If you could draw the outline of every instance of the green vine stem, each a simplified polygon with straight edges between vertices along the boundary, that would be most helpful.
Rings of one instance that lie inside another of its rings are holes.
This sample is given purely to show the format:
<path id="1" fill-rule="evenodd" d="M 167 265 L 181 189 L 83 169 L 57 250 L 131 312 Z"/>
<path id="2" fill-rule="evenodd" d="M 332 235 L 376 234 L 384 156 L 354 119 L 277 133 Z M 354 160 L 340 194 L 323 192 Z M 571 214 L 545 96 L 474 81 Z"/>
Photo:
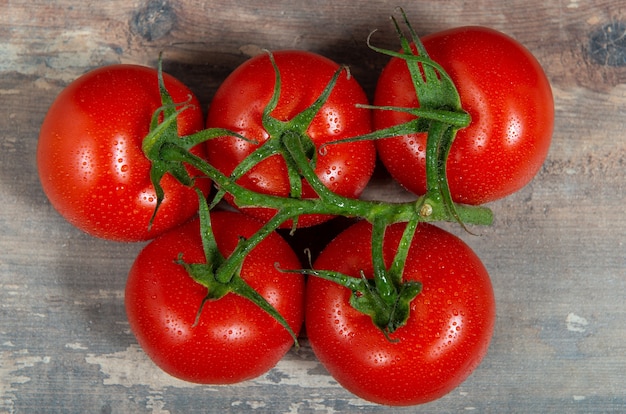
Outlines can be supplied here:
<path id="1" fill-rule="evenodd" d="M 457 131 L 472 122 L 469 116 L 462 108 L 456 87 L 443 69 L 429 58 L 422 44 L 402 12 L 418 54 L 414 54 L 411 44 L 402 33 L 396 20 L 392 18 L 402 46 L 402 53 L 376 48 L 367 41 L 369 47 L 382 53 L 406 60 L 420 104 L 420 108 L 370 107 L 376 110 L 391 110 L 412 113 L 416 118 L 404 124 L 328 144 L 364 140 L 380 139 L 418 132 L 427 132 L 427 192 L 413 201 L 401 203 L 353 199 L 335 194 L 323 184 L 314 171 L 316 159 L 325 153 L 325 146 L 316 149 L 305 130 L 325 102 L 344 68 L 335 73 L 322 93 L 312 105 L 292 120 L 284 122 L 272 118 L 270 114 L 277 104 L 281 86 L 280 72 L 269 52 L 276 75 L 273 95 L 263 114 L 263 124 L 272 137 L 245 159 L 229 177 L 188 150 L 207 140 L 222 136 L 234 136 L 241 139 L 247 138 L 223 129 L 208 129 L 189 136 L 177 137 L 176 117 L 185 107 L 172 102 L 160 79 L 163 107 L 154 119 L 162 114 L 162 122 L 154 122 L 143 144 L 144 153 L 152 162 L 152 179 L 158 197 L 156 215 L 163 192 L 159 181 L 168 172 L 186 186 L 193 186 L 193 177 L 189 176 L 186 166 L 190 166 L 213 180 L 218 189 L 217 196 L 209 207 L 203 199 L 200 203 L 201 228 L 207 264 L 202 266 L 180 262 L 198 282 L 222 292 L 231 291 L 249 299 L 281 321 L 280 315 L 242 282 L 239 271 L 247 254 L 270 233 L 289 220 L 295 223 L 300 215 L 317 214 L 359 218 L 372 222 L 372 261 L 374 272 L 372 279 L 351 277 L 334 272 L 311 269 L 282 269 L 286 272 L 296 272 L 330 280 L 352 290 L 351 303 L 354 308 L 370 316 L 386 337 L 405 324 L 409 315 L 410 303 L 421 291 L 422 285 L 418 282 L 403 281 L 404 264 L 417 226 L 422 222 L 457 222 L 463 225 L 490 225 L 494 219 L 491 210 L 485 207 L 459 204 L 452 200 L 446 176 L 446 161 Z M 229 257 L 221 257 L 213 241 L 208 213 L 227 192 L 237 207 L 262 207 L 276 210 L 276 214 L 253 235 L 241 241 Z M 292 190 L 289 197 L 274 196 L 255 192 L 237 184 L 238 179 L 260 161 L 274 155 L 281 155 L 287 164 Z M 386 227 L 400 222 L 407 224 L 391 266 L 387 268 L 383 259 L 383 243 Z M 301 191 L 303 179 L 316 191 L 318 198 L 301 198 Z"/>

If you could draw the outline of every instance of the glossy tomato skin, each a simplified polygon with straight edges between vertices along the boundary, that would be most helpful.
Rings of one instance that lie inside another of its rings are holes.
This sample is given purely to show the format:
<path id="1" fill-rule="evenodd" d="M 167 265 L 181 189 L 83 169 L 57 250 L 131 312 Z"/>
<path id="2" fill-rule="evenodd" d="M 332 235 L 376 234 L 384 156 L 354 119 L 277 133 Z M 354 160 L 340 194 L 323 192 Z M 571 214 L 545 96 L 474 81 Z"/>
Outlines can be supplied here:
<path id="1" fill-rule="evenodd" d="M 207 292 L 206 288 L 191 279 L 181 265 L 174 263 L 180 252 L 186 263 L 204 263 L 198 220 L 194 220 L 153 240 L 140 253 L 130 271 L 125 292 L 125 303 L 128 320 L 140 346 L 157 365 L 172 376 L 191 382 L 209 384 L 230 384 L 257 377 L 272 368 L 294 343 L 287 331 L 270 316 L 248 300 L 230 293 L 218 300 L 205 302 L 198 323 L 194 326 L 198 309 Z M 242 277 L 277 309 L 297 334 L 303 321 L 304 278 L 300 275 L 280 273 L 275 267 L 276 262 L 283 268 L 296 269 L 301 266 L 294 252 L 278 234 L 273 233 L 253 250 L 245 260 L 241 272 Z M 258 221 L 240 213 L 219 211 L 211 213 L 212 223 L 218 247 L 223 255 L 230 254 L 241 237 L 250 237 L 261 225 Z"/>
<path id="2" fill-rule="evenodd" d="M 470 204 L 480 204 L 500 199 L 517 191 L 529 183 L 539 170 L 547 155 L 553 131 L 554 115 L 553 97 L 549 81 L 535 57 L 517 41 L 497 31 L 482 27 L 461 27 L 426 36 L 421 39 L 431 58 L 442 66 L 448 72 L 458 89 L 463 107 L 472 117 L 471 124 L 458 132 L 447 163 L 450 188 L 454 201 Z M 426 192 L 425 152 L 426 146 L 426 134 L 421 133 L 377 141 L 377 150 L 383 163 L 395 179 L 412 192 L 422 195 Z M 380 75 L 373 104 L 381 106 L 419 107 L 405 62 L 394 57 Z M 374 128 L 384 128 L 411 120 L 411 115 L 390 111 L 374 111 Z"/>
<path id="3" fill-rule="evenodd" d="M 404 280 L 417 280 L 423 282 L 423 291 L 410 303 L 411 311 L 407 324 L 390 335 L 395 342 L 389 342 L 373 324 L 370 317 L 356 311 L 349 304 L 350 291 L 332 282 L 313 277 L 308 279 L 306 302 L 306 332 L 313 350 L 320 361 L 340 384 L 359 397 L 376 403 L 395 406 L 421 404 L 440 398 L 462 383 L 480 363 L 488 349 L 495 322 L 495 300 L 489 276 L 480 260 L 467 245 L 455 236 L 431 225 L 421 224 L 418 228 L 406 262 Z M 347 229 L 328 245 L 315 262 L 314 268 L 332 270 L 356 277 L 361 269 L 367 277 L 371 277 L 371 225 L 363 220 Z M 387 229 L 385 241 L 385 260 L 389 266 L 405 224 L 397 224 Z"/>
<path id="4" fill-rule="evenodd" d="M 52 104 L 41 127 L 37 151 L 37 159 L 40 181 L 44 191 L 54 208 L 73 225 L 94 236 L 117 241 L 138 241 L 150 239 L 187 220 L 197 212 L 197 194 L 191 189 L 184 187 L 167 174 L 161 182 L 166 195 L 150 231 L 148 225 L 156 204 L 155 192 L 149 178 L 150 163 L 141 150 L 142 140 L 148 133 L 152 115 L 162 105 L 158 85 L 157 71 L 146 67 L 131 65 L 112 65 L 90 71 L 69 84 L 58 96 Z M 175 103 L 188 102 L 191 106 L 178 116 L 178 129 L 180 136 L 200 131 L 204 126 L 200 104 L 189 89 L 173 77 L 164 74 L 165 84 Z M 198 179 L 197 184 L 206 194 L 210 186 L 210 180 Z M 197 146 L 192 152 L 205 157 L 204 146 Z"/>
<path id="5" fill-rule="evenodd" d="M 275 81 L 275 71 L 267 54 L 261 54 L 243 63 L 227 78 L 215 94 L 208 113 L 207 126 L 227 128 L 259 143 L 265 142 L 269 136 L 262 123 L 262 113 L 272 97 Z M 312 52 L 289 50 L 272 52 L 281 75 L 281 92 L 277 107 L 270 115 L 281 121 L 290 120 L 313 103 L 321 94 L 339 67 L 335 62 Z M 368 104 L 367 98 L 363 90 L 353 77 L 348 78 L 344 70 L 328 99 L 314 119 L 307 132 L 317 147 L 324 143 L 371 132 L 371 114 L 369 109 L 357 108 L 355 104 Z M 359 197 L 373 173 L 376 158 L 374 144 L 370 141 L 326 146 L 323 154 L 319 154 L 315 171 L 323 183 L 335 193 L 352 198 Z M 274 156 L 263 161 L 238 181 L 244 187 L 267 194 L 288 196 L 290 191 L 285 162 L 280 156 Z M 207 142 L 209 162 L 225 174 L 230 174 L 242 160 L 256 149 L 258 145 L 231 137 L 222 137 Z M 267 221 L 274 214 L 275 210 L 255 208 L 243 208 L 246 213 Z M 300 217 L 298 223 L 302 228 L 325 221 L 328 217 L 315 215 Z M 314 197 L 314 191 L 305 183 L 303 197 Z"/>

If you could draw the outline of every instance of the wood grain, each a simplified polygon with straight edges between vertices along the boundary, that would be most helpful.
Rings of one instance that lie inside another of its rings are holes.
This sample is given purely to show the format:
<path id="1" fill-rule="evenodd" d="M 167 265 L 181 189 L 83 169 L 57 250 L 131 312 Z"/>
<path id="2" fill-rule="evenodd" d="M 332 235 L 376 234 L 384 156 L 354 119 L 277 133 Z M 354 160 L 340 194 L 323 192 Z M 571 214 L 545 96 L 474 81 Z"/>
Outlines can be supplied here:
<path id="1" fill-rule="evenodd" d="M 120 244 L 93 239 L 72 228 L 51 208 L 39 186 L 35 160 L 38 130 L 49 104 L 66 84 L 91 68 L 118 62 L 154 65 L 159 51 L 165 51 L 165 69 L 188 84 L 207 105 L 220 82 L 239 64 L 262 49 L 298 48 L 315 51 L 348 65 L 371 96 L 378 73 L 387 60 L 366 48 L 365 37 L 375 28 L 374 42 L 384 47 L 397 47 L 389 17 L 398 3 L 389 1 L 251 1 L 147 0 L 92 2 L 69 0 L 0 0 L 0 311 L 0 413 L 120 413 L 267 412 L 278 413 L 341 412 L 376 412 L 383 409 L 354 397 L 337 385 L 317 362 L 306 342 L 299 352 L 292 351 L 275 369 L 258 379 L 234 386 L 202 387 L 177 381 L 160 372 L 142 353 L 129 330 L 123 307 L 124 280 L 140 244 Z M 626 411 L 626 253 L 625 182 L 626 46 L 619 36 L 626 23 L 626 11 L 620 1 L 498 1 L 492 0 L 431 2 L 418 0 L 403 5 L 421 35 L 457 25 L 475 24 L 491 26 L 517 38 L 537 56 L 552 82 L 556 106 L 556 127 L 549 157 L 537 178 L 521 192 L 491 205 L 497 218 L 493 226 L 472 237 L 448 225 L 474 248 L 491 272 L 498 302 L 498 321 L 489 354 L 477 371 L 460 387 L 439 401 L 405 412 L 604 412 Z M 365 197 L 398 200 L 409 197 L 380 170 Z"/>

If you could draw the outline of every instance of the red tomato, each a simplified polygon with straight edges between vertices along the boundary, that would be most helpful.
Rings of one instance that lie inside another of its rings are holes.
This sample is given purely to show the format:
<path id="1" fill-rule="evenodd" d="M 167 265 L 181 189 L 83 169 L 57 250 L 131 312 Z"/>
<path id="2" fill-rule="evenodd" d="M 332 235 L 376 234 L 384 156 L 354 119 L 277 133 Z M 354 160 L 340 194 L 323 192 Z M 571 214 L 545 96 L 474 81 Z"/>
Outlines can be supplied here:
<path id="1" fill-rule="evenodd" d="M 217 91 L 209 109 L 207 127 L 218 127 L 227 128 L 259 143 L 265 143 L 271 136 L 263 126 L 262 113 L 272 97 L 275 83 L 275 71 L 267 54 L 262 54 L 245 62 L 230 75 Z M 340 66 L 326 58 L 313 53 L 301 51 L 279 51 L 272 53 L 281 75 L 280 100 L 271 115 L 280 121 L 289 121 L 312 104 L 320 95 Z M 317 148 L 324 143 L 371 132 L 371 115 L 368 109 L 357 108 L 355 104 L 367 104 L 367 96 L 353 77 L 348 78 L 344 70 L 328 99 L 317 114 L 306 131 Z M 360 195 L 372 175 L 375 164 L 375 148 L 372 142 L 358 142 L 327 146 L 323 155 L 319 153 L 315 172 L 326 187 L 343 196 L 355 198 Z M 243 186 L 258 192 L 275 195 L 288 196 L 291 190 L 284 159 L 278 154 L 261 162 L 237 182 Z M 229 175 L 243 159 L 253 152 L 259 145 L 231 137 L 223 137 L 208 141 L 208 161 L 225 174 Z M 275 210 L 259 208 L 243 208 L 244 213 L 266 220 L 275 214 Z M 329 218 L 316 215 L 299 217 L 298 225 L 304 227 L 319 223 Z M 308 198 L 315 197 L 314 191 L 305 182 L 302 196 Z"/>
<path id="2" fill-rule="evenodd" d="M 409 251 L 403 276 L 404 280 L 418 280 L 423 284 L 423 291 L 411 302 L 408 323 L 390 335 L 395 342 L 389 341 L 373 323 L 370 317 L 357 311 L 349 305 L 350 290 L 332 282 L 316 277 L 308 277 L 305 319 L 307 335 L 313 350 L 320 361 L 340 384 L 359 397 L 376 403 L 390 405 L 412 405 L 428 402 L 443 396 L 464 381 L 480 363 L 487 351 L 495 321 L 495 302 L 490 279 L 484 266 L 474 252 L 460 239 L 432 225 L 420 224 Z M 336 271 L 358 278 L 362 269 L 367 278 L 372 276 L 371 237 L 371 224 L 361 221 L 344 231 L 325 248 L 314 264 L 315 269 Z M 389 267 L 405 224 L 397 224 L 387 228 L 383 254 Z"/>
<path id="3" fill-rule="evenodd" d="M 256 377 L 271 369 L 292 346 L 293 340 L 287 330 L 269 315 L 247 299 L 230 293 L 220 299 L 206 302 L 195 326 L 196 315 L 208 289 L 194 281 L 182 266 L 175 262 L 180 252 L 185 263 L 205 263 L 199 228 L 199 220 L 194 220 L 155 239 L 141 251 L 130 271 L 125 292 L 126 311 L 131 328 L 144 352 L 164 371 L 178 378 L 191 382 L 213 384 L 235 383 Z M 250 252 L 243 263 L 240 276 L 282 314 L 294 332 L 298 333 L 303 321 L 304 278 L 300 275 L 284 274 L 275 269 L 275 262 L 288 269 L 297 269 L 301 266 L 293 250 L 277 233 L 272 233 Z M 228 256 L 235 248 L 241 237 L 248 238 L 261 227 L 261 223 L 238 212 L 211 212 L 212 225 L 218 247 L 224 256 Z"/>
<path id="4" fill-rule="evenodd" d="M 197 212 L 198 205 L 196 192 L 179 184 L 167 173 L 161 183 L 165 191 L 165 198 L 149 232 L 148 225 L 156 204 L 155 192 L 150 180 L 150 162 L 142 152 L 142 140 L 148 133 L 152 115 L 162 105 L 158 84 L 157 71 L 150 68 L 131 65 L 113 65 L 90 71 L 67 86 L 51 105 L 41 128 L 37 152 L 37 160 L 40 180 L 45 193 L 56 210 L 73 225 L 94 236 L 119 241 L 137 241 L 150 239 L 187 220 Z M 178 115 L 178 131 L 181 136 L 196 132 L 204 128 L 200 104 L 190 90 L 171 76 L 164 74 L 165 84 L 175 103 L 189 102 L 193 106 Z M 206 179 L 198 179 L 198 186 L 208 193 L 210 182 Z M 197 155 L 204 156 L 205 152 L 202 145 L 193 149 Z"/>
<path id="5" fill-rule="evenodd" d="M 497 31 L 481 27 L 462 27 L 426 36 L 422 40 L 431 58 L 442 66 L 449 74 L 457 87 L 463 108 L 471 115 L 472 121 L 468 127 L 459 131 L 452 146 L 447 165 L 450 190 L 455 201 L 470 204 L 480 204 L 502 198 L 515 192 L 530 182 L 539 170 L 547 155 L 553 130 L 554 116 L 553 99 L 550 84 L 540 65 L 530 52 L 513 39 Z M 426 192 L 425 152 L 426 148 L 426 134 L 420 133 L 377 141 L 377 149 L 383 163 L 395 179 L 412 192 L 420 195 Z M 374 104 L 380 106 L 415 107 L 419 106 L 405 61 L 394 57 L 384 69 L 378 81 Z M 374 124 L 376 128 L 384 128 L 412 120 L 412 115 L 391 111 L 374 111 Z"/>

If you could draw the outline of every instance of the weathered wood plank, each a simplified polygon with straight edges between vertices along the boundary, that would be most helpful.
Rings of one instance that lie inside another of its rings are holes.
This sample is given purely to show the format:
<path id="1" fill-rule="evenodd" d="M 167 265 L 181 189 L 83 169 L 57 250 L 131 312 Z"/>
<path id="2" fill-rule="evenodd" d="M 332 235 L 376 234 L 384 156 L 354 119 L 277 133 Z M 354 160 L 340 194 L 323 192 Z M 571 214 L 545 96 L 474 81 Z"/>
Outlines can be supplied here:
<path id="1" fill-rule="evenodd" d="M 0 192 L 3 201 L 0 217 L 0 412 L 155 412 L 237 412 L 251 409 L 261 412 L 375 412 L 381 408 L 358 399 L 339 387 L 316 361 L 305 340 L 302 350 L 292 352 L 269 374 L 247 383 L 225 387 L 200 387 L 169 378 L 151 364 L 136 345 L 123 314 L 124 277 L 141 245 L 127 245 L 95 240 L 72 228 L 51 208 L 39 186 L 35 161 L 38 128 L 50 103 L 63 86 L 90 68 L 120 62 L 153 65 L 160 50 L 165 52 L 167 70 L 187 83 L 207 105 L 218 84 L 240 63 L 260 49 L 300 48 L 319 52 L 349 65 L 371 96 L 378 72 L 387 60 L 366 48 L 364 39 L 372 29 L 380 29 L 373 39 L 383 47 L 397 47 L 388 16 L 398 3 L 384 0 L 355 2 L 257 1 L 113 1 L 105 2 L 0 0 Z M 515 36 L 539 58 L 552 82 L 556 101 L 557 123 L 549 158 L 538 177 L 517 195 L 492 204 L 497 222 L 476 238 L 449 226 L 471 244 L 491 272 L 498 302 L 498 320 L 492 346 L 483 364 L 463 385 L 449 395 L 423 408 L 430 412 L 452 412 L 473 409 L 477 412 L 618 412 L 626 409 L 626 310 L 622 296 L 626 289 L 626 219 L 623 212 L 626 195 L 624 121 L 626 113 L 626 66 L 619 66 L 626 55 L 624 43 L 601 42 L 624 29 L 625 12 L 618 1 L 591 2 L 572 0 L 562 2 L 481 0 L 436 2 L 414 1 L 404 6 L 421 34 L 463 24 L 485 24 Z M 401 200 L 409 197 L 381 171 L 365 196 Z"/>

